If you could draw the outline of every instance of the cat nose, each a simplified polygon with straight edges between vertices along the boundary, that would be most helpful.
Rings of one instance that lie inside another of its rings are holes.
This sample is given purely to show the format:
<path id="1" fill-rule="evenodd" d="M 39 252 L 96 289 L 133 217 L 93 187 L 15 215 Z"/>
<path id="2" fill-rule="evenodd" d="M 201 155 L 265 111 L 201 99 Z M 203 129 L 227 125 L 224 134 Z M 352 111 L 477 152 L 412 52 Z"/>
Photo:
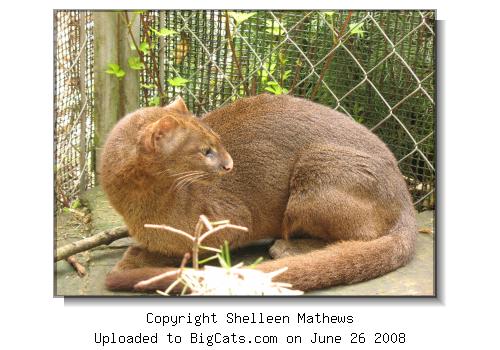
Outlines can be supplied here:
<path id="1" fill-rule="evenodd" d="M 222 168 L 226 171 L 228 172 L 232 170 L 233 166 L 233 160 L 231 159 L 228 160 L 222 163 Z"/>

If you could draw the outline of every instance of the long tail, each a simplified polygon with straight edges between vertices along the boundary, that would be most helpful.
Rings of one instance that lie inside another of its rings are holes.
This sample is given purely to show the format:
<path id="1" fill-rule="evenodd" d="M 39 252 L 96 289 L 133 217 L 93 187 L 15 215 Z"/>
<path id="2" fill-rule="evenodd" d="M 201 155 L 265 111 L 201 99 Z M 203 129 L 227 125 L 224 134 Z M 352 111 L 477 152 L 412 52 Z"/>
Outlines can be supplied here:
<path id="1" fill-rule="evenodd" d="M 277 270 L 283 267 L 288 267 L 287 271 L 277 277 L 276 280 L 293 284 L 292 288 L 305 291 L 330 287 L 335 285 L 356 283 L 383 275 L 404 265 L 410 261 L 414 254 L 417 230 L 413 215 L 409 215 L 404 218 L 386 235 L 370 241 L 345 241 L 329 245 L 324 248 L 304 254 L 267 261 L 256 267 L 261 270 L 267 272 Z"/>
<path id="2" fill-rule="evenodd" d="M 417 229 L 413 215 L 407 215 L 395 225 L 387 235 L 370 241 L 343 241 L 309 253 L 264 262 L 256 267 L 265 272 L 274 271 L 286 266 L 288 270 L 275 279 L 282 282 L 291 283 L 293 288 L 305 291 L 330 287 L 335 285 L 356 283 L 383 275 L 404 265 L 410 261 L 414 254 Z M 106 277 L 106 285 L 108 289 L 113 290 L 143 291 L 161 289 L 166 289 L 175 279 L 174 277 L 166 278 L 150 285 L 146 288 L 138 288 L 137 283 L 170 270 L 175 270 L 171 268 L 148 267 L 112 272 Z"/>

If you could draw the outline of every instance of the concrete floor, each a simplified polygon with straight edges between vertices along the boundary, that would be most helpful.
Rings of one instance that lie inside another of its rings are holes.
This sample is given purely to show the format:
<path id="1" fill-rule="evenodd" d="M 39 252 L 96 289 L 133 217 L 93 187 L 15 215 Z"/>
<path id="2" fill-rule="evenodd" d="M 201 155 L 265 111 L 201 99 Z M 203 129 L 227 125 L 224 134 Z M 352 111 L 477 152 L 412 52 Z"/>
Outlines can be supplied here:
<path id="1" fill-rule="evenodd" d="M 434 211 L 428 211 L 417 214 L 419 229 L 427 229 L 428 233 L 418 233 L 416 257 L 407 265 L 393 272 L 372 280 L 347 286 L 339 286 L 307 293 L 312 296 L 434 296 Z M 71 266 L 65 261 L 60 261 L 55 264 L 55 296 L 115 296 L 140 295 L 136 293 L 121 293 L 107 291 L 104 287 L 104 277 L 120 258 L 126 248 L 131 242 L 130 237 L 114 241 L 110 246 L 103 246 L 76 255 L 79 262 L 86 268 L 87 274 L 83 277 L 79 277 Z M 101 190 L 97 187 L 85 193 L 84 202 L 91 211 L 86 218 L 71 212 L 64 212 L 57 216 L 56 240 L 58 246 L 80 239 L 112 227 L 123 225 L 121 218 L 113 211 Z M 270 242 L 250 247 L 232 253 L 233 260 L 250 262 L 261 256 L 265 258 L 270 258 L 267 252 Z"/>

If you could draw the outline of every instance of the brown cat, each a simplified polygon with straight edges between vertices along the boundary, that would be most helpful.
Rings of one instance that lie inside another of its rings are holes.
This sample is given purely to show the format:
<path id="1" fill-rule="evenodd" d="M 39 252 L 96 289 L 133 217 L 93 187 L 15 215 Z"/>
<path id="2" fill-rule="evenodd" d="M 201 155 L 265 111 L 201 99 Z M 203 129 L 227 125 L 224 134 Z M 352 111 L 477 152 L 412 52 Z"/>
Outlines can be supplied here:
<path id="1" fill-rule="evenodd" d="M 102 156 L 101 183 L 113 206 L 123 217 L 137 245 L 129 249 L 107 278 L 107 288 L 114 290 L 133 290 L 137 282 L 178 266 L 184 253 L 191 250 L 191 241 L 158 230 L 144 228 L 144 224 L 166 224 L 192 233 L 200 214 L 206 214 L 210 220 L 230 219 L 232 223 L 248 227 L 250 232 L 230 230 L 213 235 L 206 241 L 207 245 L 218 247 L 227 239 L 232 249 L 261 238 L 291 238 L 302 234 L 330 243 L 324 247 L 307 253 L 270 260 L 258 265 L 259 270 L 270 271 L 286 266 L 288 270 L 278 278 L 303 291 L 362 281 L 382 275 L 407 263 L 413 255 L 417 229 L 411 199 L 395 159 L 384 143 L 367 129 L 339 112 L 303 99 L 286 96 L 261 95 L 239 100 L 232 104 L 209 113 L 200 120 L 190 114 L 181 98 L 168 106 L 143 108 L 123 118 L 109 134 Z M 166 279 L 149 288 L 155 289 L 167 287 L 173 281 Z"/>

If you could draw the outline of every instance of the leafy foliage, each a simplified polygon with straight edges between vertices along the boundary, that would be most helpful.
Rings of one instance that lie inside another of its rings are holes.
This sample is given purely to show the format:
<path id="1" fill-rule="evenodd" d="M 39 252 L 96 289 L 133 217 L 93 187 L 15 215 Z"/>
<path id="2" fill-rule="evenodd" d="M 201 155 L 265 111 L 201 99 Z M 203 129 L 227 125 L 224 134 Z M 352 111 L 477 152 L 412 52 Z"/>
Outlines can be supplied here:
<path id="1" fill-rule="evenodd" d="M 145 68 L 145 65 L 143 64 L 138 56 L 132 56 L 128 58 L 128 64 L 131 69 L 137 70 L 141 70 Z"/>
<path id="2" fill-rule="evenodd" d="M 149 104 L 147 105 L 152 106 L 158 106 L 160 103 L 160 98 L 159 96 L 155 96 L 149 99 Z"/>
<path id="3" fill-rule="evenodd" d="M 279 24 L 274 22 L 274 21 L 269 19 L 267 20 L 266 21 L 266 32 L 271 34 L 274 35 L 278 36 L 282 34 L 282 30 Z"/>
<path id="4" fill-rule="evenodd" d="M 256 12 L 245 13 L 239 12 L 233 12 L 231 11 L 227 14 L 232 18 L 233 18 L 237 25 L 239 25 L 256 14 Z"/>
<path id="5" fill-rule="evenodd" d="M 355 35 L 358 37 L 363 38 L 366 31 L 363 30 L 364 22 L 361 22 L 357 23 L 349 24 L 349 32 L 351 35 Z"/>
<path id="6" fill-rule="evenodd" d="M 279 95 L 288 93 L 288 90 L 285 88 L 281 87 L 279 83 L 272 81 L 267 83 L 268 86 L 264 89 L 276 95 Z"/>
<path id="7" fill-rule="evenodd" d="M 141 42 L 138 48 L 138 50 L 145 54 L 149 54 L 150 50 L 151 49 L 149 44 L 146 42 Z"/>
<path id="8" fill-rule="evenodd" d="M 126 73 L 125 72 L 118 64 L 113 63 L 109 63 L 108 65 L 108 69 L 105 72 L 111 75 L 113 75 L 120 79 L 124 77 Z"/>
<path id="9" fill-rule="evenodd" d="M 154 89 L 157 87 L 153 84 L 141 84 L 141 87 L 145 89 Z"/>
<path id="10" fill-rule="evenodd" d="M 224 241 L 224 244 L 221 248 L 221 252 L 217 253 L 217 257 L 221 266 L 227 269 L 231 268 L 231 259 L 229 250 L 229 246 L 227 241 Z"/>
<path id="11" fill-rule="evenodd" d="M 170 85 L 176 87 L 182 87 L 186 85 L 190 80 L 184 78 L 180 76 L 176 76 L 178 77 L 172 78 L 167 80 Z"/>
<path id="12" fill-rule="evenodd" d="M 158 36 L 164 37 L 179 34 L 174 30 L 173 30 L 166 28 L 161 28 L 159 31 L 154 29 L 155 28 L 150 28 L 150 31 Z"/>

